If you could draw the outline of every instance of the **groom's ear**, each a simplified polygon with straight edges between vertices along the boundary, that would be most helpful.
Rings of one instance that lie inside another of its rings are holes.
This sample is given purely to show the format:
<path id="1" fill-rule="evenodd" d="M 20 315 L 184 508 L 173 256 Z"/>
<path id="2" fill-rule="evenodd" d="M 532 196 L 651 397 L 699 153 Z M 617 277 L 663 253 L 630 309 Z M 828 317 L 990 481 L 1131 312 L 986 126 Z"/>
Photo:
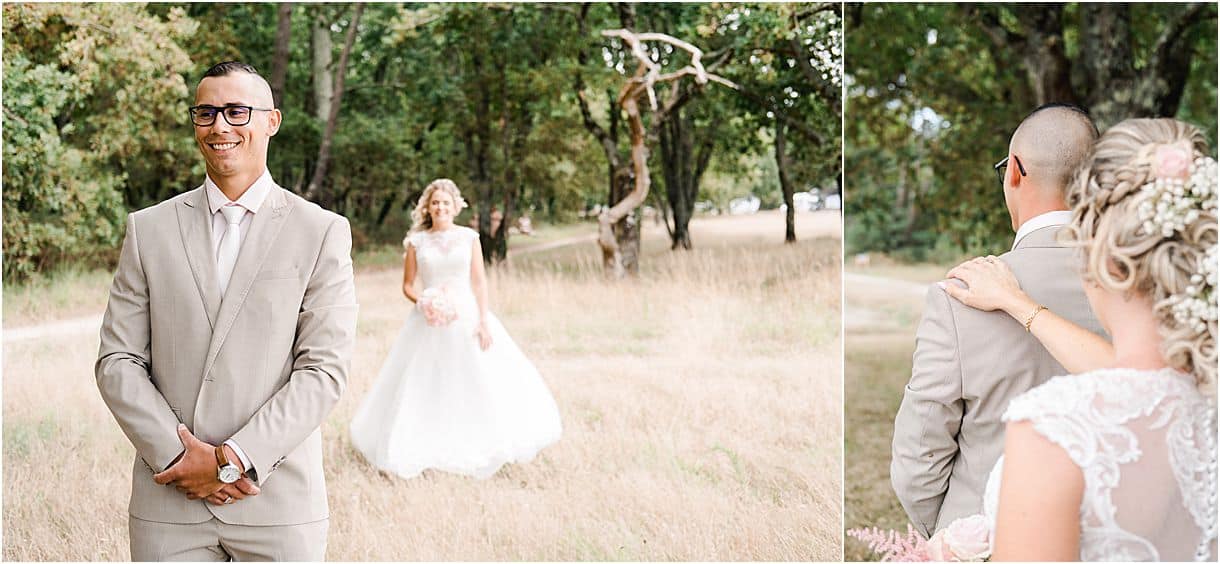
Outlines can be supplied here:
<path id="1" fill-rule="evenodd" d="M 282 121 L 282 115 L 280 110 L 277 108 L 268 113 L 268 135 L 273 136 L 277 134 Z"/>
<path id="2" fill-rule="evenodd" d="M 1005 171 L 1006 175 L 1008 175 L 1010 184 L 1013 188 L 1017 188 L 1021 185 L 1023 178 L 1019 171 L 1019 167 L 1010 165 Z"/>

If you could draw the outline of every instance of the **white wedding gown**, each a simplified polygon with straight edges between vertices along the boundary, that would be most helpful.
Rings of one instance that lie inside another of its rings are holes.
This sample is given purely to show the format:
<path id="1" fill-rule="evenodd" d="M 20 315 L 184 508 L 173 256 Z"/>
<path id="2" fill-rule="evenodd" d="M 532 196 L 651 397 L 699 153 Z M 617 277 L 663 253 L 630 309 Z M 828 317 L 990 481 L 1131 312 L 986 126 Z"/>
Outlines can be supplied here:
<path id="1" fill-rule="evenodd" d="M 561 427 L 557 405 L 533 364 L 525 357 L 496 318 L 489 311 L 486 322 L 493 342 L 486 352 L 480 348 L 476 334 L 478 307 L 470 285 L 472 246 L 479 233 L 468 228 L 455 226 L 440 232 L 416 232 L 403 242 L 415 246 L 418 276 L 424 288 L 446 288 L 457 309 L 458 318 L 445 326 L 429 326 L 418 308 L 411 310 L 372 388 L 353 418 L 350 433 L 354 446 L 376 467 L 408 479 L 430 469 L 483 478 L 492 476 L 505 463 L 530 461 L 538 451 L 560 439 Z"/>
<path id="2" fill-rule="evenodd" d="M 1169 369 L 1158 371 L 1110 369 L 1055 378 L 1011 401 L 1003 421 L 1031 421 L 1036 431 L 1065 450 L 1084 475 L 1084 490 L 1080 510 L 1081 528 L 1080 561 L 1216 561 L 1217 493 L 1216 406 L 1197 389 L 1193 377 Z M 994 531 L 1003 463 L 1002 456 L 991 473 L 984 495 L 984 512 Z"/>

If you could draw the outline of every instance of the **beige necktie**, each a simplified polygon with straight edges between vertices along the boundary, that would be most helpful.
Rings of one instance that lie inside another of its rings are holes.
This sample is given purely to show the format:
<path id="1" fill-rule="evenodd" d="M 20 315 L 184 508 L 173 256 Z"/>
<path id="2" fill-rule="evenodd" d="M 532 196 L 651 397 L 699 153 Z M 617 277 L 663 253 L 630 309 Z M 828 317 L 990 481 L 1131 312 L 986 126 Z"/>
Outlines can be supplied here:
<path id="1" fill-rule="evenodd" d="M 220 244 L 217 260 L 217 269 L 218 279 L 221 295 L 225 295 L 240 249 L 241 240 L 240 223 L 246 211 L 241 205 L 226 205 L 220 209 L 227 223 L 227 227 Z"/>

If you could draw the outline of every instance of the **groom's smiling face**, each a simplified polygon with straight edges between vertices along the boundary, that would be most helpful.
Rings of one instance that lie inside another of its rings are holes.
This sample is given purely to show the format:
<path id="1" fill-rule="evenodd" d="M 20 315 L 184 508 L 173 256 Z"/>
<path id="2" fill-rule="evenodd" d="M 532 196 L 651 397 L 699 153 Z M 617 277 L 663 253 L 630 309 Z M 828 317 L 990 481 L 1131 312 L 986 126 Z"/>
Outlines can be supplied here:
<path id="1" fill-rule="evenodd" d="M 269 140 L 278 130 L 281 115 L 278 110 L 266 111 L 251 111 L 248 124 L 232 126 L 221 112 L 217 114 L 213 123 L 207 126 L 194 125 L 194 133 L 198 148 L 204 157 L 208 174 L 214 179 L 256 177 L 265 170 Z M 206 77 L 199 83 L 194 104 L 223 108 L 236 105 L 258 108 L 274 108 L 270 87 L 260 76 L 241 72 L 220 76 Z"/>

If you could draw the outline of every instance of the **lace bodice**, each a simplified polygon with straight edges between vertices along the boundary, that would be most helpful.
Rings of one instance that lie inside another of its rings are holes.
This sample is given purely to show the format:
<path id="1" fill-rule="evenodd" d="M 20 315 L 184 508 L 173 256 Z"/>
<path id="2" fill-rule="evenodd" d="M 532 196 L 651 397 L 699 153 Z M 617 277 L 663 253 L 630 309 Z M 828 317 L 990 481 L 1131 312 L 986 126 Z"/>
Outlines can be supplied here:
<path id="1" fill-rule="evenodd" d="M 1172 370 L 1152 371 L 1113 369 L 1058 377 L 1012 400 L 1003 418 L 1005 422 L 1030 421 L 1037 432 L 1064 449 L 1084 475 L 1084 490 L 1080 508 L 1081 527 L 1080 556 L 1081 561 L 1189 560 L 1216 561 L 1217 492 L 1216 487 L 1216 406 L 1198 391 L 1192 377 Z M 1004 457 L 1000 458 L 987 483 L 983 510 L 994 529 Z"/>
<path id="2" fill-rule="evenodd" d="M 479 238 L 478 232 L 467 227 L 454 226 L 443 231 L 420 231 L 409 234 L 403 242 L 405 248 L 409 245 L 416 247 L 417 274 L 424 288 L 439 287 L 443 286 L 455 290 L 470 289 L 470 273 L 473 241 Z"/>

